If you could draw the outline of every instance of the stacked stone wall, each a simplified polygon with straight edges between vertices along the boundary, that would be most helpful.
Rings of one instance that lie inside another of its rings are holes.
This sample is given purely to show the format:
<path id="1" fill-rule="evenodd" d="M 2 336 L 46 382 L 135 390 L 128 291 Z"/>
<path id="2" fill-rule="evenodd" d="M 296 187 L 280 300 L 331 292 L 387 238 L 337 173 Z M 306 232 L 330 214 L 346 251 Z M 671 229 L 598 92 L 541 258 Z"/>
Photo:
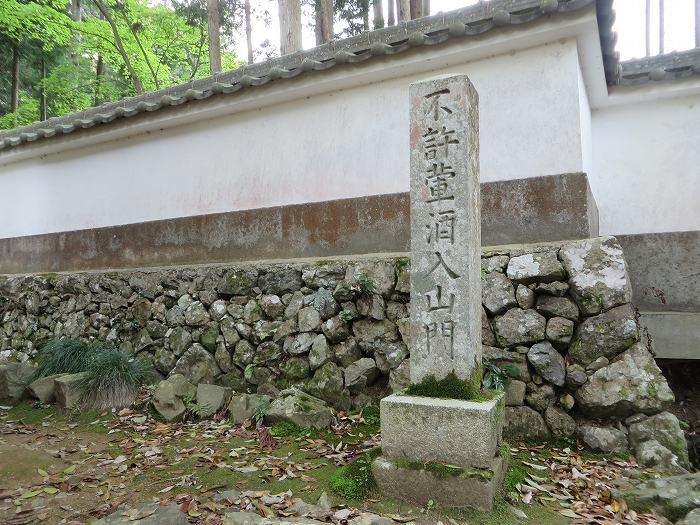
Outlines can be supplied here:
<path id="1" fill-rule="evenodd" d="M 410 359 L 408 318 L 410 263 L 407 257 L 357 260 L 164 268 L 138 271 L 48 274 L 0 277 L 0 361 L 30 361 L 44 342 L 55 337 L 99 339 L 150 361 L 161 376 L 181 373 L 193 383 L 217 383 L 240 391 L 268 393 L 294 385 L 340 409 L 358 408 L 407 385 Z M 584 428 L 601 440 L 599 419 L 620 421 L 605 437 L 613 443 L 625 441 L 625 420 L 663 412 L 673 401 L 673 395 L 654 360 L 638 323 L 622 250 L 614 237 L 486 250 L 482 256 L 482 334 L 484 362 L 510 371 L 515 377 L 507 384 L 507 435 L 519 439 L 570 436 Z"/>

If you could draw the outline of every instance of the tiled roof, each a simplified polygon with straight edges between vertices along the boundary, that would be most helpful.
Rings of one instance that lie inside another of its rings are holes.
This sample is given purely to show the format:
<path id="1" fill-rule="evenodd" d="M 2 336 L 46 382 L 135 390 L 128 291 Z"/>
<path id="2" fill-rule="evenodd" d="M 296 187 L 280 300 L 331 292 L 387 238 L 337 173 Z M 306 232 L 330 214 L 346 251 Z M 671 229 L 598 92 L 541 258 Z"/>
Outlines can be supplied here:
<path id="1" fill-rule="evenodd" d="M 115 120 L 212 97 L 229 95 L 274 81 L 288 80 L 298 76 L 343 65 L 348 66 L 379 57 L 396 55 L 417 47 L 439 45 L 449 40 L 473 37 L 506 26 L 515 26 L 532 22 L 543 17 L 579 10 L 596 3 L 601 44 L 608 79 L 613 78 L 618 69 L 617 56 L 614 51 L 615 35 L 612 31 L 614 16 L 611 0 L 492 0 L 457 10 L 415 20 L 341 40 L 335 41 L 310 49 L 175 86 L 91 108 L 22 127 L 0 132 L 0 150 L 95 126 L 103 126 Z"/>
<path id="2" fill-rule="evenodd" d="M 637 85 L 653 81 L 659 81 L 681 79 L 700 74 L 700 47 L 691 50 L 626 61 L 621 63 L 617 83 L 624 86 Z"/>

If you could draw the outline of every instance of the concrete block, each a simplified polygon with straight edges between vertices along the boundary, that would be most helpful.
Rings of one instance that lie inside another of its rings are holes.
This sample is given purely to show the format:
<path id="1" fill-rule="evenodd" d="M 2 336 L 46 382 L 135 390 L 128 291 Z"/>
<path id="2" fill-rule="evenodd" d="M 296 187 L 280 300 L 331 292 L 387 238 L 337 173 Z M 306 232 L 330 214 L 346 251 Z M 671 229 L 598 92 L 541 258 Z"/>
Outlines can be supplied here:
<path id="1" fill-rule="evenodd" d="M 481 511 L 492 511 L 495 496 L 503 481 L 507 464 L 501 457 L 492 458 L 489 469 L 465 469 L 443 464 L 390 460 L 380 455 L 373 463 L 372 470 L 381 494 L 424 507 L 430 499 L 437 508 L 461 508 L 468 507 Z"/>
<path id="2" fill-rule="evenodd" d="M 410 396 L 395 394 L 381 400 L 382 453 L 386 459 L 444 463 L 469 468 L 490 468 L 497 449 L 500 444 L 504 412 L 504 395 L 502 391 L 489 401 L 482 402 Z"/>

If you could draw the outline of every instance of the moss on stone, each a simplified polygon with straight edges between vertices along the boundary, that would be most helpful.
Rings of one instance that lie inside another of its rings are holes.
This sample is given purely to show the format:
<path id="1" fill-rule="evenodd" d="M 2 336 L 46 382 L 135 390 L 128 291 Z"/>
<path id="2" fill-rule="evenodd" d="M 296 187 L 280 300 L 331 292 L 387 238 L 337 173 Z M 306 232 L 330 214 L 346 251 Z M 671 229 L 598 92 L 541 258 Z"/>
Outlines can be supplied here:
<path id="1" fill-rule="evenodd" d="M 409 266 L 410 262 L 410 258 L 406 257 L 398 257 L 394 259 L 394 263 L 396 271 L 399 272 L 404 270 Z"/>
<path id="2" fill-rule="evenodd" d="M 273 424 L 270 431 L 273 436 L 280 437 L 300 437 L 308 435 L 315 432 L 315 430 L 310 428 L 300 426 L 293 423 L 283 421 Z"/>
<path id="3" fill-rule="evenodd" d="M 225 276 L 225 280 L 227 285 L 231 292 L 235 294 L 241 291 L 246 290 L 251 287 L 253 283 L 244 271 L 237 270 L 239 271 L 232 271 L 228 272 Z"/>
<path id="4" fill-rule="evenodd" d="M 487 401 L 492 399 L 497 394 L 493 392 L 482 393 L 480 388 L 481 380 L 481 370 L 475 368 L 469 381 L 459 379 L 454 372 L 448 374 L 445 378 L 438 380 L 433 375 L 425 377 L 420 383 L 410 385 L 404 392 L 407 395 L 448 399 L 457 399 L 471 401 Z M 479 378 L 477 383 L 474 378 Z"/>
<path id="5" fill-rule="evenodd" d="M 397 460 L 393 462 L 396 467 L 408 470 L 422 470 L 433 474 L 440 479 L 444 479 L 453 477 L 468 478 L 477 478 L 485 480 L 490 480 L 493 476 L 493 471 L 486 469 L 468 469 L 454 465 L 430 462 L 423 462 L 407 460 Z"/>
<path id="6" fill-rule="evenodd" d="M 58 277 L 58 273 L 54 272 L 43 272 L 38 274 L 39 276 L 45 278 L 49 283 L 53 283 Z"/>
<path id="7" fill-rule="evenodd" d="M 331 479 L 330 484 L 332 491 L 341 496 L 350 500 L 361 500 L 365 498 L 370 491 L 376 488 L 376 482 L 371 469 L 373 461 L 381 454 L 381 448 L 375 448 L 358 457 L 355 461 L 338 469 Z"/>

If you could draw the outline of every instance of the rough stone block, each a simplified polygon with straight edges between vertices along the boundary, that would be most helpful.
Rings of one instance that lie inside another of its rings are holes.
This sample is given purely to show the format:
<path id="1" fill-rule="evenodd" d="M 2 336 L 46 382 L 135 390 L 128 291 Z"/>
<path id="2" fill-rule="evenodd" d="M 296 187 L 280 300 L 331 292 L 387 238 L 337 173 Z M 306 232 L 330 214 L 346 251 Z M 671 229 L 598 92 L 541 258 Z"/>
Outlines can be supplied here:
<path id="1" fill-rule="evenodd" d="M 83 395 L 82 391 L 79 387 L 80 382 L 86 375 L 85 371 L 81 373 L 65 375 L 58 378 L 54 379 L 54 384 L 56 403 L 60 408 L 70 408 L 79 406 Z"/>
<path id="2" fill-rule="evenodd" d="M 50 375 L 52 376 L 42 377 L 35 380 L 28 385 L 27 390 L 30 396 L 45 404 L 52 403 L 55 399 L 55 380 L 65 375 L 65 374 Z"/>
<path id="3" fill-rule="evenodd" d="M 500 393 L 492 400 L 481 402 L 410 396 L 395 394 L 381 400 L 382 454 L 388 459 L 443 463 L 470 468 L 490 468 L 500 442 L 503 420 L 504 393 Z"/>
<path id="4" fill-rule="evenodd" d="M 372 470 L 378 486 L 383 494 L 424 507 L 430 499 L 437 508 L 458 508 L 469 507 L 482 511 L 492 511 L 496 493 L 503 481 L 506 467 L 505 461 L 501 457 L 491 458 L 489 469 L 467 469 L 442 464 L 405 461 L 393 461 L 381 456 L 373 462 Z"/>
<path id="5" fill-rule="evenodd" d="M 0 399 L 7 399 L 13 401 L 17 401 L 22 398 L 26 387 L 31 380 L 35 368 L 28 362 L 22 362 L 20 363 L 9 363 L 0 365 Z"/>

